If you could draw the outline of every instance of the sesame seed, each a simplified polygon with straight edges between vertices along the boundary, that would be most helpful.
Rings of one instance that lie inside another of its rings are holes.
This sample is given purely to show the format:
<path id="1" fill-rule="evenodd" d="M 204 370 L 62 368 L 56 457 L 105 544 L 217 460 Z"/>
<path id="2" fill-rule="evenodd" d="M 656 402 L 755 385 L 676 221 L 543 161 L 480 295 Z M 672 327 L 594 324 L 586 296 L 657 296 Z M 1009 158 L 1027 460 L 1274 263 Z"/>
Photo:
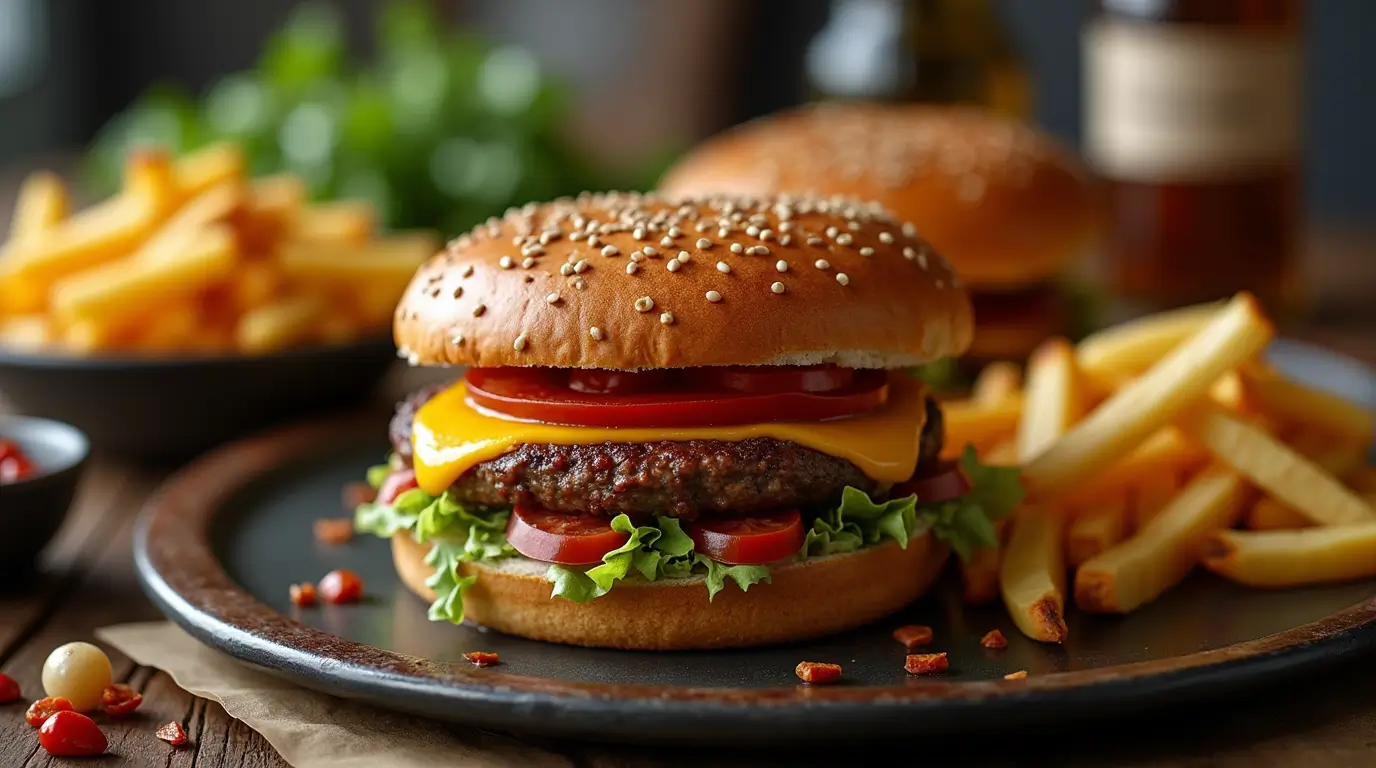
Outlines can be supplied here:
<path id="1" fill-rule="evenodd" d="M 743 246 L 739 243 L 732 243 L 729 249 L 732 253 L 737 254 L 741 254 L 744 250 Z"/>
<path id="2" fill-rule="evenodd" d="M 631 261 L 626 264 L 626 268 L 625 270 L 628 275 L 632 275 L 636 274 L 639 269 L 639 264 L 635 261 Z"/>
<path id="3" fill-rule="evenodd" d="M 533 245 L 528 245 L 522 248 L 522 256 L 533 256 L 542 254 L 544 250 L 543 247 L 537 244 L 531 244 Z"/>
<path id="4" fill-rule="evenodd" d="M 825 233 L 828 238 L 835 239 L 840 231 L 834 226 L 829 226 L 825 231 Z"/>
<path id="5" fill-rule="evenodd" d="M 682 236 L 682 231 L 679 227 L 675 226 L 671 226 L 667 233 L 667 237 L 671 239 L 676 239 Z"/>
<path id="6" fill-rule="evenodd" d="M 756 245 L 754 249 L 755 254 L 762 256 L 770 255 L 771 251 L 767 246 L 761 245 Z"/>
<path id="7" fill-rule="evenodd" d="M 858 231 L 861 227 L 860 221 L 850 220 L 847 225 L 849 229 L 853 231 Z"/>
<path id="8" fill-rule="evenodd" d="M 462 286 L 456 286 L 452 294 L 452 298 L 456 299 L 460 298 L 463 294 L 463 290 Z"/>
<path id="9" fill-rule="evenodd" d="M 758 237 L 761 231 L 759 227 L 754 225 L 751 225 L 746 228 L 746 234 L 751 237 Z"/>
<path id="10" fill-rule="evenodd" d="M 472 264 L 466 265 L 460 276 L 466 278 L 471 276 L 474 272 L 474 268 Z"/>
<path id="11" fill-rule="evenodd" d="M 533 257 L 526 257 L 522 262 L 522 268 L 529 269 L 535 266 L 537 262 Z"/>
<path id="12" fill-rule="evenodd" d="M 710 290 L 706 292 L 705 297 L 709 302 L 716 303 L 721 302 L 723 297 L 721 293 L 715 290 Z"/>
<path id="13" fill-rule="evenodd" d="M 835 238 L 836 244 L 843 246 L 850 246 L 853 241 L 853 237 L 848 233 L 842 233 Z"/>
<path id="14" fill-rule="evenodd" d="M 463 345 L 465 338 L 462 334 L 457 334 L 451 339 L 451 343 L 456 346 Z"/>
<path id="15" fill-rule="evenodd" d="M 478 317 L 482 316 L 485 312 L 486 308 L 485 304 L 480 303 L 475 306 L 472 310 L 474 317 Z"/>
<path id="16" fill-rule="evenodd" d="M 691 254 L 686 251 L 680 251 L 676 257 L 679 262 L 684 263 L 689 263 L 691 260 Z"/>
<path id="17" fill-rule="evenodd" d="M 713 245 L 712 241 L 706 238 L 699 238 L 696 242 L 696 246 L 700 249 L 710 249 Z"/>
<path id="18" fill-rule="evenodd" d="M 579 242 L 585 239 L 586 235 L 581 231 L 575 231 L 570 233 L 569 239 L 574 242 Z"/>
<path id="19" fill-rule="evenodd" d="M 602 329 L 596 326 L 589 327 L 589 334 L 592 339 L 596 341 L 601 341 L 604 337 Z"/>
<path id="20" fill-rule="evenodd" d="M 574 273 L 573 265 L 566 263 L 560 266 L 560 271 L 561 275 L 568 276 Z"/>
<path id="21" fill-rule="evenodd" d="M 784 283 L 780 282 L 774 282 L 770 287 L 772 292 L 776 294 L 782 294 L 786 292 L 786 287 Z"/>
<path id="22" fill-rule="evenodd" d="M 658 256 L 658 250 L 651 246 L 645 246 L 642 250 L 645 256 L 650 257 L 654 257 Z"/>
<path id="23" fill-rule="evenodd" d="M 793 222 L 785 220 L 778 223 L 778 230 L 781 232 L 786 233 L 790 232 L 793 228 Z"/>
<path id="24" fill-rule="evenodd" d="M 660 240 L 660 245 L 663 247 L 668 248 L 673 246 L 674 242 L 672 238 L 667 235 Z"/>
<path id="25" fill-rule="evenodd" d="M 878 238 L 882 244 L 893 244 L 895 241 L 893 235 L 887 231 L 883 231 L 879 233 Z"/>
<path id="26" fill-rule="evenodd" d="M 712 223 L 705 221 L 700 221 L 695 228 L 699 233 L 703 233 L 709 231 L 712 227 Z"/>
<path id="27" fill-rule="evenodd" d="M 915 226 L 912 222 L 904 222 L 901 228 L 904 235 L 911 238 L 917 236 L 917 230 Z"/>
<path id="28" fill-rule="evenodd" d="M 793 237 L 789 234 L 782 234 L 779 239 L 779 244 L 786 247 L 790 245 Z"/>
<path id="29" fill-rule="evenodd" d="M 920 267 L 924 270 L 928 269 L 929 264 L 928 263 L 927 255 L 925 251 L 918 252 L 917 260 Z"/>
<path id="30" fill-rule="evenodd" d="M 807 238 L 806 243 L 809 246 L 815 247 L 819 247 L 823 245 L 824 241 L 821 237 L 813 235 Z"/>
<path id="31" fill-rule="evenodd" d="M 547 245 L 560 237 L 560 233 L 556 230 L 542 232 L 539 238 L 540 245 Z"/>
<path id="32" fill-rule="evenodd" d="M 872 257 L 875 253 L 873 248 L 867 246 L 859 249 L 860 255 L 866 257 Z"/>
<path id="33" fill-rule="evenodd" d="M 644 261 L 646 257 L 642 252 L 636 251 L 631 254 L 630 258 L 633 263 L 638 262 Z"/>
<path id="34" fill-rule="evenodd" d="M 528 342 L 528 338 L 526 333 L 522 333 L 514 340 L 513 346 L 516 351 L 523 351 L 526 349 Z"/>
<path id="35" fill-rule="evenodd" d="M 723 261 L 719 261 L 716 266 L 718 271 L 724 274 L 729 274 L 731 271 L 731 266 Z"/>
<path id="36" fill-rule="evenodd" d="M 514 264 L 512 258 L 509 256 L 502 256 L 499 260 L 499 266 L 503 269 L 511 269 Z"/>
<path id="37" fill-rule="evenodd" d="M 728 238 L 730 234 L 730 230 L 727 228 L 720 228 L 717 233 L 719 238 L 723 239 Z"/>
<path id="38" fill-rule="evenodd" d="M 773 239 L 774 235 L 773 230 L 767 229 L 762 229 L 759 234 L 759 239 L 765 241 L 769 241 Z"/>
<path id="39" fill-rule="evenodd" d="M 666 311 L 660 315 L 660 322 L 665 325 L 670 325 L 674 323 L 675 319 L 674 315 L 670 312 Z"/>
<path id="40" fill-rule="evenodd" d="M 666 264 L 666 268 L 671 272 L 677 272 L 681 267 L 681 262 L 676 258 L 668 260 Z"/>
<path id="41" fill-rule="evenodd" d="M 605 257 L 612 257 L 617 256 L 620 252 L 618 248 L 612 245 L 607 245 L 601 249 L 601 254 Z"/>
<path id="42" fill-rule="evenodd" d="M 558 293 L 552 292 L 546 296 L 546 302 L 551 305 L 559 303 L 561 299 Z"/>
<path id="43" fill-rule="evenodd" d="M 580 274 L 591 268 L 587 261 L 584 259 L 579 259 L 573 266 L 574 272 Z"/>
<path id="44" fill-rule="evenodd" d="M 653 300 L 649 296 L 645 296 L 638 299 L 634 302 L 634 308 L 639 312 L 643 313 L 652 310 L 654 306 Z"/>
<path id="45" fill-rule="evenodd" d="M 587 238 L 587 244 L 591 247 L 598 247 L 600 244 L 600 239 L 595 235 L 589 235 Z"/>
<path id="46" fill-rule="evenodd" d="M 814 262 L 815 267 L 820 270 L 824 270 L 829 269 L 831 265 L 828 260 L 824 259 L 819 259 Z"/>
<path id="47" fill-rule="evenodd" d="M 644 240 L 646 236 L 646 232 L 645 228 L 641 226 L 636 226 L 632 232 L 632 236 L 636 241 Z"/>
<path id="48" fill-rule="evenodd" d="M 909 260 L 915 260 L 917 257 L 917 253 L 915 249 L 909 246 L 905 246 L 902 252 L 904 257 Z"/>
<path id="49" fill-rule="evenodd" d="M 577 291 L 581 291 L 585 288 L 586 282 L 580 277 L 575 277 L 571 282 Z"/>
<path id="50" fill-rule="evenodd" d="M 845 272 L 840 272 L 836 274 L 836 280 L 840 285 L 845 286 L 849 284 L 850 280 L 849 276 Z"/>
<path id="51" fill-rule="evenodd" d="M 777 261 L 775 266 L 777 271 L 782 273 L 788 271 L 789 267 L 788 262 L 784 260 Z"/>

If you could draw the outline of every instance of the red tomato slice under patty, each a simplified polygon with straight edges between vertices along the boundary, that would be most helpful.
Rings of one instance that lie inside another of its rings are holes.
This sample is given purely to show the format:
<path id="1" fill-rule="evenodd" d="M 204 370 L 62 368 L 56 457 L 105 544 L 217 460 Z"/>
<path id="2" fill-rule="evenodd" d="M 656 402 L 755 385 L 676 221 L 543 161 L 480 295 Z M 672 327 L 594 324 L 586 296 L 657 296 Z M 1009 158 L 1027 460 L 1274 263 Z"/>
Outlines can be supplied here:
<path id="1" fill-rule="evenodd" d="M 894 486 L 890 494 L 891 498 L 902 498 L 916 494 L 919 503 L 933 503 L 961 497 L 968 493 L 971 487 L 970 482 L 956 462 L 952 461 L 942 461 L 931 471 Z"/>
<path id="2" fill-rule="evenodd" d="M 799 510 L 787 510 L 775 514 L 702 520 L 688 526 L 687 532 L 694 541 L 698 551 L 714 560 L 730 565 L 751 565 L 771 563 L 796 554 L 803 545 L 805 534 Z"/>
<path id="3" fill-rule="evenodd" d="M 737 366 L 715 367 L 696 369 L 696 377 L 710 390 L 725 390 L 750 394 L 761 394 L 787 392 L 808 392 L 815 393 L 830 392 L 843 389 L 853 384 L 856 372 L 852 369 L 823 365 L 811 366 Z"/>
<path id="4" fill-rule="evenodd" d="M 520 554 L 535 560 L 566 565 L 592 565 L 600 562 L 606 553 L 623 545 L 629 540 L 629 534 L 612 530 L 609 518 L 588 514 L 573 514 L 549 511 L 542 508 L 518 504 L 510 516 L 507 529 L 507 540 Z"/>
<path id="5" fill-rule="evenodd" d="M 392 504 L 402 493 L 418 487 L 415 471 L 411 467 L 394 471 L 385 478 L 377 493 L 377 502 L 383 504 Z"/>
<path id="6" fill-rule="evenodd" d="M 849 371 L 852 381 L 839 389 L 822 392 L 796 390 L 755 393 L 725 389 L 702 389 L 697 378 L 704 375 L 701 371 L 685 372 L 678 378 L 679 386 L 632 393 L 592 393 L 572 388 L 568 371 L 544 368 L 472 368 L 465 375 L 469 400 L 475 405 L 513 418 L 547 423 L 599 427 L 685 427 L 745 424 L 777 421 L 818 421 L 857 415 L 886 403 L 888 394 L 888 372 L 877 370 Z M 815 374 L 834 378 L 832 373 Z M 812 374 L 786 374 L 805 377 Z"/>

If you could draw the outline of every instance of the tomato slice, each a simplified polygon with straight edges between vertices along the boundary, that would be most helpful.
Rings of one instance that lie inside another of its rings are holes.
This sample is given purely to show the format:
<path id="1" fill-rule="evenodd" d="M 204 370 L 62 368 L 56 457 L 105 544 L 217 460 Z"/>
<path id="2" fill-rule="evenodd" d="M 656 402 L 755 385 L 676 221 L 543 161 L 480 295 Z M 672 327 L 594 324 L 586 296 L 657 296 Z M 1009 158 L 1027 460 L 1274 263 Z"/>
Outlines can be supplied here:
<path id="1" fill-rule="evenodd" d="M 820 393 L 841 390 L 852 385 L 856 372 L 852 369 L 826 365 L 812 366 L 761 366 L 757 367 L 735 366 L 696 369 L 697 379 L 704 383 L 709 390 L 725 390 L 750 394 L 761 394 L 787 392 L 805 392 Z"/>
<path id="2" fill-rule="evenodd" d="M 804 543 L 805 535 L 799 510 L 793 509 L 767 515 L 710 519 L 696 522 L 688 526 L 688 534 L 694 540 L 697 550 L 714 560 L 730 565 L 750 565 L 771 563 L 796 554 Z"/>
<path id="3" fill-rule="evenodd" d="M 18 482 L 31 476 L 34 470 L 33 464 L 14 441 L 6 439 L 0 439 L 0 483 Z"/>
<path id="4" fill-rule="evenodd" d="M 582 392 L 568 387 L 568 371 L 543 368 L 471 368 L 466 374 L 468 398 L 475 405 L 511 418 L 548 423 L 598 427 L 684 427 L 744 424 L 777 421 L 817 421 L 853 416 L 886 403 L 889 385 L 888 372 L 878 370 L 853 371 L 850 385 L 828 392 L 785 391 L 756 394 L 727 391 L 705 391 L 688 386 L 625 394 L 597 394 Z M 683 383 L 692 384 L 696 375 L 685 374 Z"/>
<path id="5" fill-rule="evenodd" d="M 952 461 L 942 461 L 932 470 L 893 487 L 890 496 L 894 498 L 900 498 L 916 494 L 919 503 L 934 503 L 964 496 L 971 488 L 970 482 L 956 462 Z"/>
<path id="6" fill-rule="evenodd" d="M 394 471 L 385 478 L 377 493 L 377 501 L 382 504 L 391 504 L 402 494 L 419 486 L 413 467 Z"/>
<path id="7" fill-rule="evenodd" d="M 629 540 L 629 534 L 612 530 L 609 518 L 588 514 L 574 514 L 555 512 L 532 506 L 518 504 L 510 516 L 507 529 L 507 540 L 519 553 L 534 560 L 567 565 L 592 565 L 600 562 L 606 553 L 623 545 Z"/>
<path id="8" fill-rule="evenodd" d="M 593 369 L 576 369 L 569 372 L 568 387 L 576 391 L 591 394 L 627 394 L 651 391 L 663 388 L 667 380 L 667 371 L 647 371 L 635 372 Z"/>

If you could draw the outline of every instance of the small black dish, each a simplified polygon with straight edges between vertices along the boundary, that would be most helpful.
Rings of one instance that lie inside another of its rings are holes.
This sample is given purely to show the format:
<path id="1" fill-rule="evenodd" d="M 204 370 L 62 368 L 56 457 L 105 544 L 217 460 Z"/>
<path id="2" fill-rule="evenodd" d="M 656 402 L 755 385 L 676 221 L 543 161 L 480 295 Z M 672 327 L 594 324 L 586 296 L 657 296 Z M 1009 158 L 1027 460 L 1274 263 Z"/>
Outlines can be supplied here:
<path id="1" fill-rule="evenodd" d="M 81 431 L 65 423 L 46 419 L 0 414 L 0 437 L 14 441 L 35 466 L 35 474 L 27 479 L 0 485 L 0 574 L 23 573 L 31 571 L 40 552 L 58 531 L 68 512 L 90 451 L 89 440 Z"/>
<path id="2" fill-rule="evenodd" d="M 157 462 L 178 462 L 226 441 L 283 421 L 348 407 L 370 396 L 395 360 L 395 348 L 390 338 L 377 338 L 345 344 L 297 349 L 271 355 L 249 356 L 148 358 L 136 357 L 81 357 L 0 350 L 0 394 L 20 413 L 39 414 L 71 423 L 88 434 L 95 448 L 124 457 Z"/>

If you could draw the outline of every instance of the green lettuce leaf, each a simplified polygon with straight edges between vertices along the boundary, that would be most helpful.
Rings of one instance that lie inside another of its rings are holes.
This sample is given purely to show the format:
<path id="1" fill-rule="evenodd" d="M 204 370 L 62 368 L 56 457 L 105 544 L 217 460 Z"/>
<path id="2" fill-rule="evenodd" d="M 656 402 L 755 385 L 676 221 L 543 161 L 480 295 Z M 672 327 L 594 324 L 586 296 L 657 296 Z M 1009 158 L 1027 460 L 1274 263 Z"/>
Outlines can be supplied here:
<path id="1" fill-rule="evenodd" d="M 748 591 L 749 587 L 757 583 L 772 581 L 772 574 L 768 565 L 727 565 L 711 559 L 701 554 L 695 554 L 694 564 L 703 566 L 706 570 L 705 582 L 709 593 L 709 601 L 725 587 L 725 581 L 728 577 L 737 584 L 743 592 Z"/>
<path id="2" fill-rule="evenodd" d="M 878 543 L 886 538 L 896 540 L 904 549 L 912 538 L 928 527 L 917 517 L 917 497 L 913 496 L 876 503 L 864 492 L 853 487 L 845 487 L 839 505 L 816 518 L 806 535 L 802 552 L 803 556 L 819 556 L 847 552 Z"/>
<path id="3" fill-rule="evenodd" d="M 633 569 L 649 582 L 664 577 L 686 577 L 693 565 L 694 542 L 683 531 L 677 518 L 656 517 L 656 525 L 635 526 L 627 515 L 615 516 L 611 524 L 612 529 L 630 535 L 626 543 L 603 556 L 602 563 L 585 571 L 566 566 L 552 565 L 546 575 L 553 584 L 553 595 L 577 602 L 585 602 L 605 594 L 619 581 L 627 577 Z"/>
<path id="4" fill-rule="evenodd" d="M 367 471 L 366 476 L 367 483 L 375 490 L 378 490 L 392 470 L 389 462 L 384 464 L 371 466 Z"/>
<path id="5" fill-rule="evenodd" d="M 974 447 L 967 445 L 960 460 L 962 468 L 972 486 L 965 498 L 982 509 L 988 520 L 998 520 L 1009 516 L 1025 497 L 1025 491 L 1020 482 L 1020 470 L 1015 467 L 998 467 L 980 463 Z"/>
<path id="6" fill-rule="evenodd" d="M 436 598 L 429 608 L 428 616 L 431 621 L 446 621 L 456 624 L 463 622 L 464 612 L 463 597 L 465 590 L 476 581 L 477 575 L 461 576 L 458 570 L 459 564 L 468 560 L 463 547 L 446 541 L 437 541 L 426 556 L 425 563 L 436 570 L 426 581 L 426 585 L 436 593 Z"/>

